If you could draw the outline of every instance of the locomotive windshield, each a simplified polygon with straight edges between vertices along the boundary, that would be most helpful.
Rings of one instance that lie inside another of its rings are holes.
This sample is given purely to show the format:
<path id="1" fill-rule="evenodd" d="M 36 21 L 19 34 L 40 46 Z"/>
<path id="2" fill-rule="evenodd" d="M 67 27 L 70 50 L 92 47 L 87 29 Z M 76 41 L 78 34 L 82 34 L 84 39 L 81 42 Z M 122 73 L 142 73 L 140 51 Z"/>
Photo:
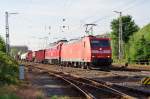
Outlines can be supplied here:
<path id="1" fill-rule="evenodd" d="M 91 48 L 95 48 L 104 47 L 109 47 L 110 45 L 110 44 L 109 40 L 91 40 Z"/>

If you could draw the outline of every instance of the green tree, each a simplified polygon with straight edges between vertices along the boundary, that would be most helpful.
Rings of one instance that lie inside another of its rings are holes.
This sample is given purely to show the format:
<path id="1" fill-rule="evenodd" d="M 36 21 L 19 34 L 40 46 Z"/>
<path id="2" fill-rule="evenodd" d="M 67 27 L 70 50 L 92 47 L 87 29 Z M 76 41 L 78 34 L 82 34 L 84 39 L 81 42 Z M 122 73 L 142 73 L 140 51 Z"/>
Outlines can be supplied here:
<path id="1" fill-rule="evenodd" d="M 2 37 L 0 35 L 0 51 L 5 52 L 6 52 L 5 42 L 4 41 Z"/>
<path id="2" fill-rule="evenodd" d="M 138 60 L 145 59 L 145 50 L 146 44 L 145 46 L 146 43 L 146 41 L 143 35 L 139 40 L 139 41 L 135 43 L 136 45 L 136 50 L 137 48 L 135 55 L 135 59 Z"/>
<path id="3" fill-rule="evenodd" d="M 140 61 L 144 62 L 148 62 L 150 59 L 150 24 L 148 24 L 145 26 L 137 32 L 132 35 L 129 40 L 128 44 L 129 48 L 128 53 L 128 58 L 130 62 Z"/>
<path id="4" fill-rule="evenodd" d="M 1 51 L 0 52 L 0 82 L 1 84 L 5 84 L 8 83 L 8 84 L 12 83 L 16 83 L 18 80 L 17 81 L 18 77 L 18 65 L 16 61 L 5 53 Z"/>
<path id="5" fill-rule="evenodd" d="M 135 52 L 134 59 L 136 60 L 140 60 L 138 61 L 142 60 L 146 61 L 146 60 L 150 59 L 150 43 L 145 39 L 144 35 L 142 35 L 139 40 L 135 42 L 136 46 L 135 47 Z"/>
<path id="6" fill-rule="evenodd" d="M 8 83 L 6 84 L 15 83 L 19 80 L 17 80 L 18 78 L 18 63 L 11 57 L 6 54 L 5 45 L 5 43 L 3 39 L 2 38 L 1 36 L 0 39 L 0 84 L 4 84 Z"/>
<path id="7" fill-rule="evenodd" d="M 20 50 L 18 50 L 15 48 L 11 48 L 10 55 L 13 57 L 17 55 L 19 51 Z"/>
<path id="8" fill-rule="evenodd" d="M 128 42 L 131 35 L 133 35 L 133 33 L 138 31 L 139 29 L 140 28 L 136 25 L 134 21 L 130 15 L 126 15 L 128 16 L 123 16 L 121 17 L 122 21 L 122 29 L 123 33 L 122 31 L 123 35 L 122 33 L 123 38 L 122 36 L 123 40 L 124 45 L 125 43 L 124 47 L 129 47 L 125 45 L 128 43 Z M 117 58 L 115 57 L 118 56 L 118 43 L 119 29 L 119 18 L 115 19 L 113 19 L 112 23 L 111 21 L 111 25 L 112 33 L 111 31 L 112 44 L 112 48 L 113 58 Z M 123 49 L 128 50 L 128 48 L 125 48 Z M 125 50 L 124 52 L 126 52 Z"/>

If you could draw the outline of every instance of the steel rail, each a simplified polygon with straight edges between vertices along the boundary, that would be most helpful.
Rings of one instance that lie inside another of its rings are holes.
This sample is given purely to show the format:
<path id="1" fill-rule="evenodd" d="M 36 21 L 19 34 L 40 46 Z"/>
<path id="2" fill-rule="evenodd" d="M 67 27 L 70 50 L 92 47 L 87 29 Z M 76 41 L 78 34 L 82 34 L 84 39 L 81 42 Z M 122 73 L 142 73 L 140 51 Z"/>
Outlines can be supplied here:
<path id="1" fill-rule="evenodd" d="M 93 79 L 91 80 L 94 81 L 94 83 L 97 83 L 97 84 L 104 83 L 105 85 L 112 87 L 112 89 L 115 89 L 117 91 L 122 93 L 123 92 L 123 94 L 127 95 L 127 98 L 128 96 L 131 96 L 131 97 L 137 97 L 137 96 L 133 95 L 133 93 L 139 94 L 138 95 L 140 94 L 140 95 L 143 95 L 144 97 L 146 96 L 146 97 L 149 97 L 150 96 L 150 92 L 147 92 L 147 91 L 143 91 L 139 89 L 136 89 L 136 88 L 131 88 L 132 87 L 122 86 L 122 85 L 119 85 L 114 83 L 104 82 L 104 81 L 98 81 Z M 125 94 L 125 92 L 121 90 L 126 90 L 127 94 Z M 130 94 L 131 92 L 132 94 Z M 118 89 L 118 88 L 120 88 Z M 88 79 L 88 78 L 87 78 Z M 128 92 L 127 91 L 128 91 Z M 128 95 L 127 94 L 128 94 Z M 129 94 L 130 94 L 130 95 Z"/>
<path id="2" fill-rule="evenodd" d="M 93 88 L 95 88 L 95 90 L 98 89 L 99 91 L 99 89 L 103 90 L 102 89 L 96 86 L 83 82 L 77 80 L 70 77 L 71 76 L 67 77 L 67 75 L 64 76 L 50 72 L 48 73 L 51 74 L 62 79 L 66 81 L 75 87 L 80 91 L 85 94 L 85 96 L 89 99 L 99 99 L 99 98 L 92 94 L 90 93 L 92 92 L 87 91 L 87 87 L 89 86 Z M 117 93 L 113 93 L 115 96 L 117 96 L 117 98 L 121 99 L 119 98 L 129 99 L 126 97 L 122 97 L 122 94 L 117 94 L 119 93 L 115 94 Z M 112 93 L 111 91 L 102 90 L 104 91 L 108 93 Z M 83 86 L 86 86 L 86 88 L 83 88 Z"/>
<path id="3" fill-rule="evenodd" d="M 87 99 L 98 99 L 91 94 L 86 92 L 78 86 L 77 85 L 73 83 L 69 80 L 57 74 L 56 74 L 49 72 L 51 74 L 62 79 L 72 85 L 86 96 Z"/>
<path id="4" fill-rule="evenodd" d="M 129 88 L 125 87 L 127 86 L 114 85 L 116 84 L 104 81 L 98 81 L 93 79 L 86 78 L 82 78 L 82 79 L 86 79 L 87 80 L 88 79 L 88 82 L 90 79 L 90 82 L 97 84 L 99 86 L 103 85 L 104 86 L 108 87 L 109 89 L 113 89 L 111 90 L 115 92 L 113 93 L 117 93 L 122 94 L 122 95 L 125 99 L 129 98 L 129 99 L 133 98 L 132 99 L 136 97 L 138 97 L 132 94 L 134 94 L 138 93 L 142 93 L 144 94 L 142 96 L 146 97 L 144 96 L 150 96 L 150 93 L 145 92 L 140 90 L 140 91 L 135 89 Z M 63 75 L 64 77 L 66 73 L 66 75 L 70 75 L 69 73 L 60 72 L 53 71 L 49 70 L 47 70 L 47 68 L 40 67 L 38 66 L 34 66 L 34 67 L 45 70 L 51 72 L 52 72 L 59 75 L 61 74 L 62 75 L 61 73 L 63 73 Z M 80 77 L 75 75 L 71 75 L 72 76 L 74 76 L 77 80 L 77 78 L 80 79 Z M 130 91 L 132 91 L 133 89 L 133 91 L 131 95 Z M 124 89 L 122 92 L 122 87 Z M 38 64 L 33 64 L 36 65 Z M 115 87 L 117 86 L 118 88 Z M 80 89 L 82 90 L 81 87 Z M 126 90 L 125 92 L 123 91 Z M 84 92 L 83 90 L 82 93 Z M 129 93 L 127 92 L 128 91 L 129 91 Z"/>
<path id="5" fill-rule="evenodd" d="M 51 74 L 64 80 L 72 85 L 81 92 L 89 99 L 98 99 L 96 97 L 87 91 L 86 91 L 82 89 L 77 85 L 70 81 L 72 80 L 79 83 L 79 82 L 83 84 L 86 85 L 97 88 L 100 88 L 102 85 L 105 89 L 106 88 L 111 91 L 111 93 L 115 94 L 116 95 L 121 95 L 119 96 L 125 99 L 129 99 L 133 98 L 131 99 L 135 98 L 133 97 L 121 92 L 114 89 L 109 86 L 108 86 L 105 84 L 99 83 L 93 80 L 85 78 L 77 78 L 77 75 L 76 77 L 62 73 L 63 72 L 56 72 L 48 70 L 47 69 L 35 66 L 34 67 L 39 69 L 42 70 L 40 69 L 44 70 L 50 74 Z M 73 78 L 71 79 L 67 79 L 67 76 L 72 77 L 74 77 L 74 79 L 80 79 L 85 80 L 91 82 L 91 84 L 89 84 L 85 82 L 82 81 L 82 83 L 81 81 L 73 80 Z"/>
<path id="6" fill-rule="evenodd" d="M 86 92 L 78 86 L 70 81 L 64 77 L 55 72 L 50 71 L 43 68 L 38 67 L 34 66 L 36 68 L 41 70 L 45 70 L 43 71 L 46 72 L 49 74 L 59 78 L 70 84 L 80 92 L 85 95 L 87 99 L 98 99 L 95 97 L 91 94 Z"/>
<path id="7" fill-rule="evenodd" d="M 86 78 L 81 78 L 77 76 L 73 76 L 71 77 L 76 77 L 71 79 L 75 79 L 73 80 L 79 83 L 82 83 L 89 86 L 94 87 L 98 89 L 101 89 L 99 88 L 103 87 L 111 91 L 111 93 L 115 93 L 114 94 L 122 96 L 122 97 L 127 99 L 127 98 L 131 99 L 132 98 L 133 99 L 134 97 L 128 95 L 113 88 L 111 88 L 112 84 L 111 83 L 107 84 L 109 83 L 106 84 L 105 82 L 98 82 L 92 79 Z M 68 74 L 67 72 L 66 77 Z"/>
<path id="8" fill-rule="evenodd" d="M 86 96 L 87 99 L 98 99 L 95 97 L 91 94 L 87 92 L 86 92 L 78 86 L 75 84 L 71 82 L 71 81 L 60 75 L 55 72 L 49 71 L 43 68 L 32 66 L 33 67 L 34 67 L 41 70 L 42 69 L 43 70 L 49 74 L 59 78 L 70 84 L 79 91 Z"/>

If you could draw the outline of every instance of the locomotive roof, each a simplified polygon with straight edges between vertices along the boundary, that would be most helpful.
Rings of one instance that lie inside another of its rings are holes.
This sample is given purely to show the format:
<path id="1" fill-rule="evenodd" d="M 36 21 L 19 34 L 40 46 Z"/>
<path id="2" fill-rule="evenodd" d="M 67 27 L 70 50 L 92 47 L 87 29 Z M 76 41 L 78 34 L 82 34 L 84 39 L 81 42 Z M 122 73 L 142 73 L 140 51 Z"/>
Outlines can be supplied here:
<path id="1" fill-rule="evenodd" d="M 89 35 L 90 36 L 86 36 L 76 39 L 72 39 L 69 41 L 65 43 L 74 43 L 80 41 L 84 38 L 91 38 L 95 39 L 93 38 L 98 39 L 111 39 L 107 37 L 100 37 Z"/>
<path id="2" fill-rule="evenodd" d="M 49 43 L 49 47 L 51 47 L 55 46 L 60 43 L 69 42 L 66 40 L 58 40 L 58 41 L 51 43 Z"/>
<path id="3" fill-rule="evenodd" d="M 88 36 L 84 36 L 80 38 L 72 39 L 68 40 L 70 41 L 64 40 L 59 40 L 55 42 L 49 44 L 49 48 L 51 48 L 58 45 L 60 43 L 65 43 L 63 44 L 68 43 L 66 44 L 70 43 L 73 43 L 81 41 L 83 38 L 89 38 L 102 39 L 111 39 L 107 37 L 101 37 L 89 35 Z"/>

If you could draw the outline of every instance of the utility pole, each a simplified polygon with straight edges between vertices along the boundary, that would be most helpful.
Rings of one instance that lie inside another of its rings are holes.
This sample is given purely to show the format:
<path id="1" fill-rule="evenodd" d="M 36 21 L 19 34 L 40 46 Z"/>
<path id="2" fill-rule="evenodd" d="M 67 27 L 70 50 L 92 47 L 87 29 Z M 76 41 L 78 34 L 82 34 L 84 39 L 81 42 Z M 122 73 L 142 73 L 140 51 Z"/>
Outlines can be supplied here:
<path id="1" fill-rule="evenodd" d="M 6 52 L 9 56 L 10 49 L 9 40 L 9 29 L 8 16 L 8 12 L 5 12 L 5 17 L 6 21 L 5 19 L 6 23 L 5 21 L 6 25 Z"/>
<path id="2" fill-rule="evenodd" d="M 95 24 L 85 24 L 86 30 L 85 29 L 86 34 L 91 35 L 93 35 L 93 27 L 97 25 Z"/>
<path id="3" fill-rule="evenodd" d="M 118 36 L 119 40 L 118 39 L 119 43 L 119 52 L 118 50 L 119 56 L 118 55 L 119 59 L 122 59 L 123 57 L 123 40 L 122 37 L 123 37 L 122 33 L 123 35 L 122 30 L 122 12 L 115 11 L 113 12 L 119 13 L 119 38 Z"/>
<path id="4" fill-rule="evenodd" d="M 5 15 L 5 21 L 6 27 L 5 25 L 6 29 L 6 52 L 9 56 L 10 52 L 10 46 L 9 33 L 9 19 L 8 21 L 9 14 L 19 14 L 17 13 L 8 13 L 6 10 Z"/>

